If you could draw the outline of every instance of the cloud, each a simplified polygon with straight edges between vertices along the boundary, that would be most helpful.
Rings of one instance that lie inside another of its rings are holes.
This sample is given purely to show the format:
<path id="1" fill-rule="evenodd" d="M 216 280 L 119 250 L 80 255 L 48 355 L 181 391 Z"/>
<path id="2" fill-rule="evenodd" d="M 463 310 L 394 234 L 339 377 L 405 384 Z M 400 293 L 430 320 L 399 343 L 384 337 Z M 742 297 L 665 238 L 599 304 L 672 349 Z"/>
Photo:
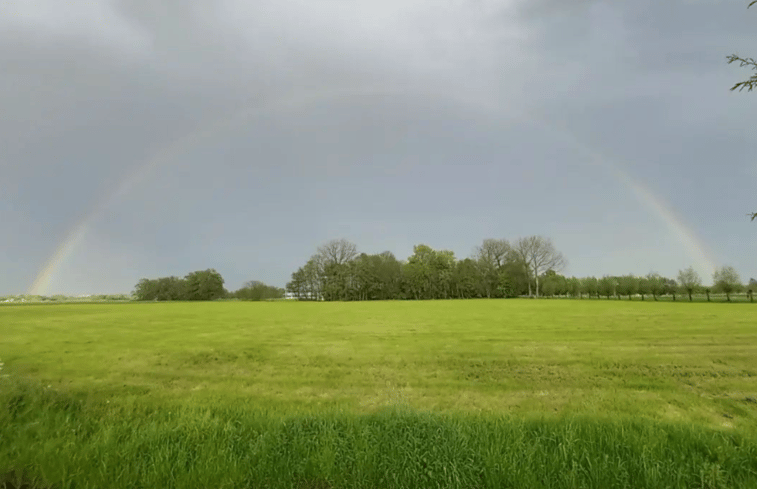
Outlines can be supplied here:
<path id="1" fill-rule="evenodd" d="M 362 248 L 389 248 L 401 255 L 419 239 L 466 254 L 479 238 L 544 233 L 569 250 L 574 273 L 615 273 L 597 269 L 597 254 L 612 255 L 620 273 L 627 273 L 635 259 L 675 267 L 689 259 L 642 208 L 610 176 L 591 173 L 581 152 L 561 144 L 549 125 L 564 125 L 588 148 L 599 148 L 663 198 L 711 243 L 722 243 L 725 235 L 741 240 L 747 232 L 720 216 L 735 209 L 738 220 L 753 207 L 747 172 L 755 170 L 749 151 L 750 99 L 726 90 L 746 73 L 724 63 L 725 55 L 752 45 L 755 16 L 741 5 L 710 2 L 505 0 L 261 1 L 120 0 L 93 2 L 26 1 L 0 4 L 0 156 L 2 201 L 3 220 L 18 230 L 0 253 L 28 252 L 27 258 L 0 271 L 9 283 L 29 282 L 73 226 L 87 216 L 96 216 L 67 269 L 53 283 L 64 292 L 69 275 L 81 292 L 112 247 L 115 263 L 124 264 L 132 254 L 136 275 L 182 274 L 221 255 L 225 269 L 243 279 L 256 278 L 281 284 L 321 240 L 352 233 Z M 634 236 L 632 229 L 656 236 L 662 250 L 633 255 L 611 254 L 615 240 L 586 240 L 585 236 Z M 96 284 L 132 280 L 117 270 Z M 736 247 L 712 246 L 718 256 L 734 256 Z M 82 263 L 83 273 L 73 273 L 72 263 Z"/>
<path id="2" fill-rule="evenodd" d="M 120 15 L 113 3 L 106 0 L 100 1 L 71 0 L 64 2 L 53 0 L 12 0 L 0 3 L 0 25 L 23 33 L 25 38 L 30 36 L 41 42 L 54 42 L 60 38 L 76 39 L 94 45 L 104 44 L 111 48 L 115 48 L 122 55 L 141 55 L 149 48 L 150 40 L 146 32 Z"/>

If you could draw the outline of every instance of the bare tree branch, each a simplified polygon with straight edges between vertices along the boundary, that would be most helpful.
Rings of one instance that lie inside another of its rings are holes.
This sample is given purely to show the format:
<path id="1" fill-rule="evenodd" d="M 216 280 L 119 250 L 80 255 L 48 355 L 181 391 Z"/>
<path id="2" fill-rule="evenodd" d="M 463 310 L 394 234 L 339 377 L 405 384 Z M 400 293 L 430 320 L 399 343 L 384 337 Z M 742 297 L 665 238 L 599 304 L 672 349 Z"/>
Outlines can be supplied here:
<path id="1" fill-rule="evenodd" d="M 358 254 L 356 245 L 345 239 L 341 239 L 337 240 L 333 240 L 319 247 L 317 251 L 324 264 L 332 263 L 339 265 L 343 264 L 353 259 Z"/>
<path id="2" fill-rule="evenodd" d="M 563 255 L 555 249 L 550 239 L 539 236 L 529 236 L 531 237 L 521 238 L 515 244 L 514 250 L 519 257 L 526 263 L 527 269 L 527 273 L 535 279 L 536 287 L 536 297 L 539 297 L 539 274 L 548 270 L 560 271 L 566 265 L 566 261 Z M 529 296 L 530 294 L 530 279 L 529 281 Z"/>
<path id="3" fill-rule="evenodd" d="M 478 260 L 498 269 L 504 265 L 508 254 L 513 250 L 506 239 L 485 239 L 481 246 L 476 247 L 474 254 L 474 257 Z"/>

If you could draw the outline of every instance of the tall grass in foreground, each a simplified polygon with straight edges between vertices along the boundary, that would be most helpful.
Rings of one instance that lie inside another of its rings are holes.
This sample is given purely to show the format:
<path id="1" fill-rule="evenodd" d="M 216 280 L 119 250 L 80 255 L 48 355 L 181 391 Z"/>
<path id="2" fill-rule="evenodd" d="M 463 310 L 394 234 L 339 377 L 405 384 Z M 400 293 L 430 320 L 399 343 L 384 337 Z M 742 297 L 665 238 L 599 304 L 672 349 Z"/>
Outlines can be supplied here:
<path id="1" fill-rule="evenodd" d="M 224 403 L 215 408 L 187 407 L 175 402 L 160 408 L 139 404 L 112 404 L 5 379 L 0 384 L 0 486 L 17 487 L 24 482 L 36 488 L 301 488 L 688 488 L 736 488 L 757 486 L 757 440 L 753 434 L 739 434 L 690 425 L 667 424 L 623 418 L 591 419 L 582 416 L 553 419 L 464 414 L 429 414 L 398 407 L 363 415 L 331 411 L 284 416 L 256 409 L 252 403 Z"/>

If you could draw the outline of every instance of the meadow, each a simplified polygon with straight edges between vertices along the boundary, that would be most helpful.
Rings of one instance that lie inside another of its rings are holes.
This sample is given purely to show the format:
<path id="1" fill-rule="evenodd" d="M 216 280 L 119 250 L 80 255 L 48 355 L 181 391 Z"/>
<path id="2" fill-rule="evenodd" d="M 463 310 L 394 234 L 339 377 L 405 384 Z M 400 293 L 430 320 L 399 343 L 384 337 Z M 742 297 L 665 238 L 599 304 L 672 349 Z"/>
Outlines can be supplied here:
<path id="1" fill-rule="evenodd" d="M 0 487 L 131 487 L 757 487 L 757 311 L 752 304 L 574 300 L 472 300 L 344 303 L 256 302 L 3 305 L 0 315 Z"/>

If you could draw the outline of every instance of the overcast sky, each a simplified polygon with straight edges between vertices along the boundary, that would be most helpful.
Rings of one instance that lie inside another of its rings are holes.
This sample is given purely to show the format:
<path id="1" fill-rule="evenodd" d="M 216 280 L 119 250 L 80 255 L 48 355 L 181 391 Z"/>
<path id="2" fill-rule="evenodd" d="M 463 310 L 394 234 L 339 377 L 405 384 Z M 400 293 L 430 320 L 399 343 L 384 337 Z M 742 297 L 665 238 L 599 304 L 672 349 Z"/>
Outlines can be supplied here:
<path id="1" fill-rule="evenodd" d="M 644 274 L 655 271 L 671 277 L 692 264 L 708 283 L 712 266 L 734 265 L 744 281 L 757 276 L 757 227 L 745 214 L 757 209 L 754 126 L 757 95 L 727 89 L 752 73 L 724 61 L 728 53 L 757 56 L 757 11 L 746 9 L 747 0 L 621 0 L 610 3 L 590 0 L 256 0 L 144 0 L 102 1 L 13 0 L 0 5 L 0 294 L 23 293 L 61 251 L 37 292 L 77 294 L 129 292 L 140 278 L 179 275 L 205 268 L 217 268 L 231 290 L 252 279 L 282 287 L 322 242 L 345 237 L 369 254 L 389 250 L 404 260 L 420 242 L 467 257 L 484 238 L 515 238 L 535 234 L 549 236 L 568 259 L 567 275 Z"/>

